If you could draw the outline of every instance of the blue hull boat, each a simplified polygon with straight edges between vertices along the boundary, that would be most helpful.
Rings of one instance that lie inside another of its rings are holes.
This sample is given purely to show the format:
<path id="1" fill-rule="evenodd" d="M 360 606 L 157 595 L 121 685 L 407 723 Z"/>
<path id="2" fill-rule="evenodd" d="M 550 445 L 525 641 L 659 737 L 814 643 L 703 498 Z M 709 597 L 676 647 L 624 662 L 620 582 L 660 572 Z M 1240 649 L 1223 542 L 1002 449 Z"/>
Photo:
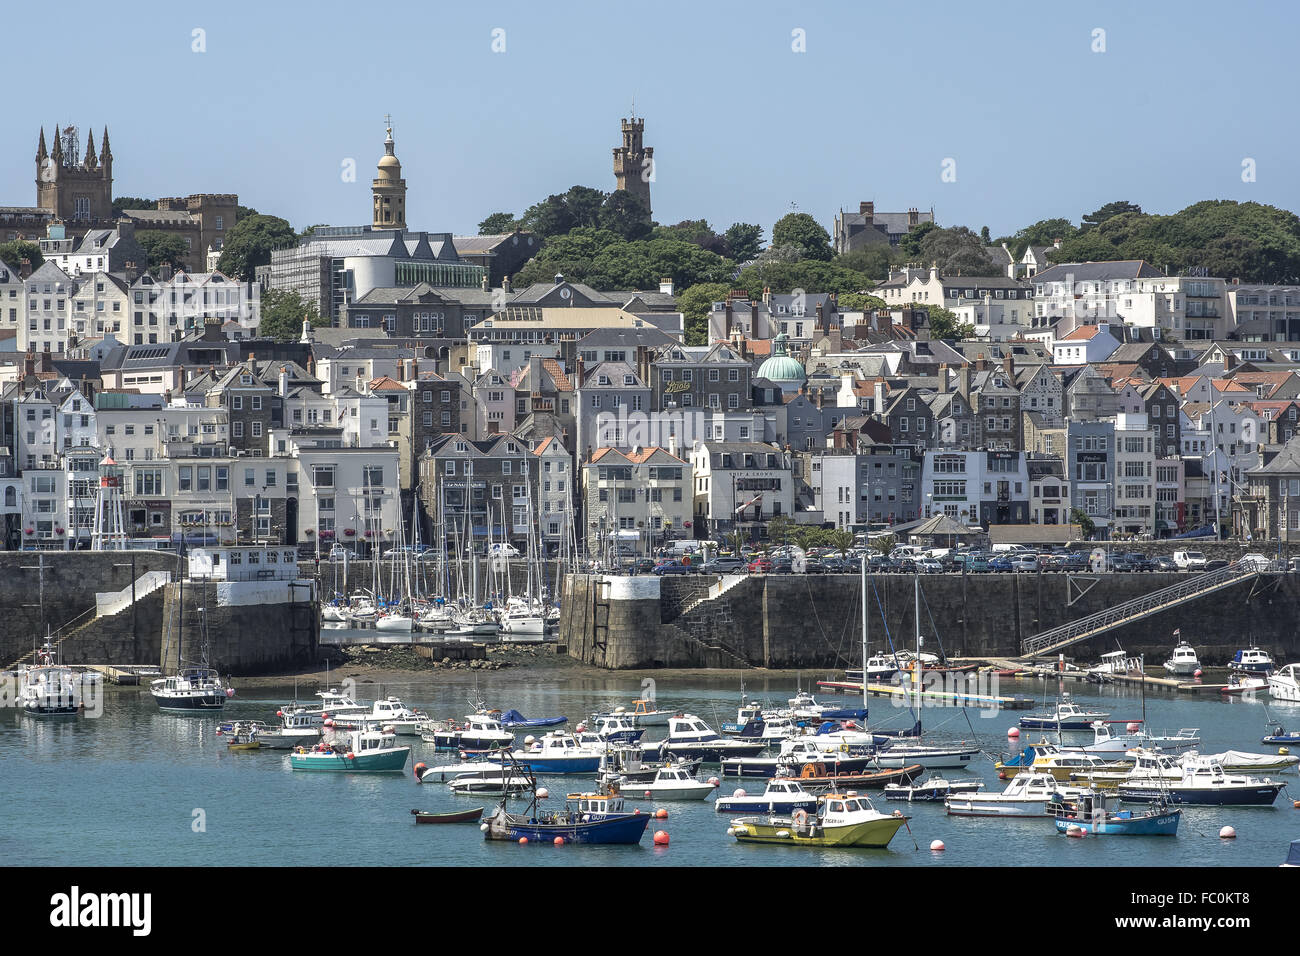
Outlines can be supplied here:
<path id="1" fill-rule="evenodd" d="M 1078 818 L 1059 816 L 1054 820 L 1058 833 L 1065 833 L 1072 828 L 1081 829 L 1084 833 L 1098 835 L 1176 835 L 1182 811 L 1175 809 L 1156 813 L 1134 814 L 1130 811 L 1120 811 L 1100 819 Z"/>
<path id="2" fill-rule="evenodd" d="M 1220 790 L 1208 790 L 1192 788 L 1180 788 L 1176 783 L 1163 788 L 1156 786 L 1120 786 L 1117 793 L 1124 802 L 1153 802 L 1165 797 L 1171 804 L 1209 806 L 1272 806 L 1284 784 L 1272 783 Z"/>
<path id="3" fill-rule="evenodd" d="M 594 773 L 599 769 L 601 754 L 577 757 L 531 757 L 525 754 L 516 754 L 515 759 L 524 771 L 536 774 L 559 774 Z"/>
<path id="4" fill-rule="evenodd" d="M 558 837 L 566 843 L 594 845 L 629 845 L 638 844 L 650 821 L 650 814 L 622 812 L 622 797 L 608 794 L 569 795 L 577 804 L 576 810 L 568 807 L 558 811 L 541 811 L 534 797 L 526 814 L 509 814 L 501 804 L 485 819 L 483 830 L 486 839 L 517 842 L 524 838 L 529 842 L 554 843 Z"/>
<path id="5" fill-rule="evenodd" d="M 511 709 L 501 716 L 499 722 L 501 727 L 508 730 L 524 728 L 537 728 L 561 725 L 567 722 L 567 717 L 563 716 L 531 719 L 526 718 L 516 710 Z"/>

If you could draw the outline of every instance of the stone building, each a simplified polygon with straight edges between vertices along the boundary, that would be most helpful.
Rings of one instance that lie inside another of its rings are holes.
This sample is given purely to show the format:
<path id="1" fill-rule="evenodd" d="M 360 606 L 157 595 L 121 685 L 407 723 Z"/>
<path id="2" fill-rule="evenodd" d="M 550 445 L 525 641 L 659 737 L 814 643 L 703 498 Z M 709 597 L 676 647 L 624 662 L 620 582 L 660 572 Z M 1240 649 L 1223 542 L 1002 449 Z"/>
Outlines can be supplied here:
<path id="1" fill-rule="evenodd" d="M 651 218 L 650 182 L 654 174 L 653 147 L 643 147 L 644 120 L 633 115 L 631 119 L 621 119 L 623 145 L 613 149 L 613 168 L 616 179 L 616 189 L 626 191 L 642 203 L 647 213 L 647 219 Z"/>

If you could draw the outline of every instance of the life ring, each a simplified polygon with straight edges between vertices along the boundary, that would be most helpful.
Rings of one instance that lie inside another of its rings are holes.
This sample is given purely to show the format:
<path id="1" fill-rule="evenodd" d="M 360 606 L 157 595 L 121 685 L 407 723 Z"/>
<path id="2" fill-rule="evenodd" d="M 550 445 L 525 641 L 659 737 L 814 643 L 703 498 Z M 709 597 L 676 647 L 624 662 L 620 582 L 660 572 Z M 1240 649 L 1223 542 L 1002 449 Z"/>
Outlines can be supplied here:
<path id="1" fill-rule="evenodd" d="M 812 763 L 805 763 L 802 768 L 800 776 L 806 780 L 815 776 L 815 769 Z"/>
<path id="2" fill-rule="evenodd" d="M 792 815 L 792 821 L 796 826 L 801 827 L 805 826 L 807 824 L 808 816 L 807 811 L 801 808 L 795 811 Z"/>
<path id="3" fill-rule="evenodd" d="M 844 753 L 849 753 L 849 745 L 845 742 L 839 746 L 839 752 Z"/>

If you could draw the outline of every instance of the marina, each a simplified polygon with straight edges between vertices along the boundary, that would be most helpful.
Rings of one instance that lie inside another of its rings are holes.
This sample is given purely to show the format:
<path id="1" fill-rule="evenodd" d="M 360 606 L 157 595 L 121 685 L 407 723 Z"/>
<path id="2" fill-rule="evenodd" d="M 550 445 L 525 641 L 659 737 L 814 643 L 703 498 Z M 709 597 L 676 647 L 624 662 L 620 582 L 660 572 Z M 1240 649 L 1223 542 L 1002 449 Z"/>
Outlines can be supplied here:
<path id="1" fill-rule="evenodd" d="M 336 847 L 294 837 L 305 806 L 320 829 L 350 832 L 348 864 L 588 866 L 593 858 L 649 866 L 827 864 L 882 866 L 1277 865 L 1294 835 L 1296 772 L 1285 760 L 1251 774 L 1290 784 L 1270 808 L 1184 805 L 1176 839 L 1061 840 L 1051 816 L 1011 820 L 949 816 L 941 798 L 906 802 L 907 823 L 883 849 L 823 848 L 792 856 L 788 846 L 740 842 L 726 834 L 730 818 L 709 799 L 628 802 L 646 816 L 666 809 L 636 844 L 610 845 L 572 853 L 487 839 L 472 823 L 441 828 L 435 838 L 411 842 L 412 805 L 429 814 L 455 814 L 481 807 L 486 821 L 501 797 L 470 788 L 461 796 L 439 779 L 415 783 L 413 765 L 447 766 L 433 746 L 413 737 L 404 773 L 294 773 L 286 750 L 231 751 L 217 730 L 223 722 L 266 720 L 295 695 L 293 686 L 242 686 L 218 716 L 160 712 L 145 687 L 107 687 L 102 718 L 71 721 L 31 721 L 12 710 L 0 713 L 0 753 L 12 758 L 6 765 L 13 788 L 42 792 L 49 812 L 25 829 L 0 836 L 4 850 L 43 864 L 184 864 L 202 846 L 205 859 L 228 864 L 333 865 Z M 504 671 L 485 678 L 453 672 L 357 684 L 357 706 L 396 697 L 412 708 L 434 716 L 461 714 L 475 694 L 506 711 L 541 715 L 611 713 L 642 695 L 639 675 L 595 675 L 556 665 L 542 674 Z M 1294 706 L 1258 699 L 1148 695 L 1146 716 L 1151 727 L 1199 726 L 1204 754 L 1277 751 L 1258 742 L 1276 726 L 1300 723 Z M 997 779 L 996 758 L 1021 750 L 1006 737 L 1016 715 L 927 706 L 922 713 L 928 737 L 972 739 L 981 752 L 966 768 L 942 771 L 947 782 L 1001 794 L 1011 781 Z M 662 709 L 692 713 L 712 728 L 733 714 L 739 679 L 730 675 L 657 675 L 657 699 Z M 1140 696 L 1127 686 L 1069 687 L 1079 706 L 1135 720 L 1141 713 Z M 748 674 L 745 689 L 754 698 L 784 701 L 813 674 Z M 536 778 L 552 795 L 542 805 L 562 809 L 567 794 L 596 792 L 594 773 Z M 907 729 L 913 722 L 910 710 L 881 703 L 868 714 L 872 730 Z M 84 837 L 74 846 L 55 838 L 59 815 L 77 814 Z M 92 803 L 57 782 L 72 763 L 98 798 Z M 206 811 L 209 834 L 195 834 L 189 827 L 195 807 Z M 898 806 L 877 788 L 869 794 L 886 815 Z M 768 781 L 740 781 L 740 787 L 761 799 Z M 702 783 L 718 775 L 718 766 L 705 764 L 692 775 Z M 148 838 L 123 843 L 111 836 L 127 828 Z M 670 847 L 654 847 L 652 830 L 671 834 Z M 1089 742 L 1093 735 L 1064 733 L 1065 745 Z M 834 785 L 813 789 L 806 778 L 801 789 L 820 795 L 836 792 Z M 1235 841 L 1216 838 L 1223 824 L 1237 829 Z M 925 849 L 934 838 L 947 844 L 941 855 Z M 1031 685 L 1041 700 L 1044 687 L 1038 680 L 1005 682 Z M 509 813 L 522 813 L 523 798 L 511 797 Z M 1137 816 L 1147 812 L 1142 804 L 1122 805 Z M 647 729 L 647 737 L 663 737 L 663 727 Z M 720 791 L 729 796 L 739 787 L 730 781 Z M 312 696 L 300 682 L 297 697 Z M 913 786 L 926 786 L 918 769 Z"/>

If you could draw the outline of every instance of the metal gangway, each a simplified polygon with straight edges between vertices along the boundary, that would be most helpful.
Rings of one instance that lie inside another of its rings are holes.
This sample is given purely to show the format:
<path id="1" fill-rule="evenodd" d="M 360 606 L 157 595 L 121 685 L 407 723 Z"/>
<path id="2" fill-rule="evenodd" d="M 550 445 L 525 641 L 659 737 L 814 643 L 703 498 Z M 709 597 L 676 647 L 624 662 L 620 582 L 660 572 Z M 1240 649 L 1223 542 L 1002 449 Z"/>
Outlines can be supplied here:
<path id="1" fill-rule="evenodd" d="M 1026 638 L 1021 645 L 1023 657 L 1033 657 L 1052 653 L 1112 630 L 1225 589 L 1257 576 L 1263 570 L 1254 563 L 1235 562 L 1226 567 L 1195 575 L 1184 581 Z"/>

